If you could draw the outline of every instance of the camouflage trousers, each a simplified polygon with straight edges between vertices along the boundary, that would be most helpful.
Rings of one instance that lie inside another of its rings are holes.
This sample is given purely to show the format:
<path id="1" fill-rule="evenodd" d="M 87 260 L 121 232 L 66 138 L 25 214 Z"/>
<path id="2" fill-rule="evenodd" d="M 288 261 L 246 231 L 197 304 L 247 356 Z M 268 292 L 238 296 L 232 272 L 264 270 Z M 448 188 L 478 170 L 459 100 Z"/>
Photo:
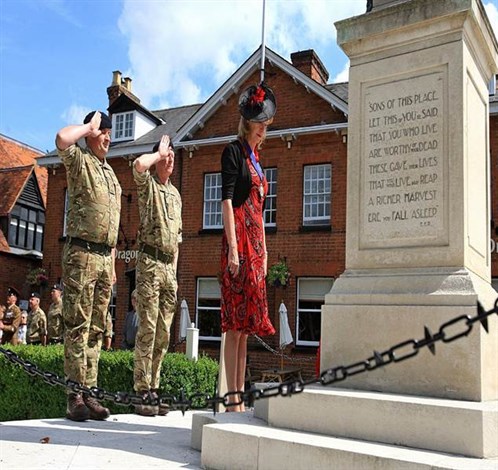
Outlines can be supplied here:
<path id="1" fill-rule="evenodd" d="M 169 345 L 170 329 L 176 307 L 177 297 L 176 298 L 177 286 L 176 273 L 173 265 L 158 261 L 144 253 L 138 255 L 136 277 L 138 327 L 135 343 L 134 358 L 134 387 L 137 392 L 155 389 L 159 389 L 161 367 L 161 363 Z"/>
<path id="2" fill-rule="evenodd" d="M 112 291 L 112 255 L 101 255 L 85 251 L 77 247 L 66 244 L 64 248 L 62 261 L 64 290 L 62 313 L 64 328 L 64 372 L 67 379 L 76 381 L 89 387 L 97 386 L 98 364 L 103 338 L 106 317 Z"/>

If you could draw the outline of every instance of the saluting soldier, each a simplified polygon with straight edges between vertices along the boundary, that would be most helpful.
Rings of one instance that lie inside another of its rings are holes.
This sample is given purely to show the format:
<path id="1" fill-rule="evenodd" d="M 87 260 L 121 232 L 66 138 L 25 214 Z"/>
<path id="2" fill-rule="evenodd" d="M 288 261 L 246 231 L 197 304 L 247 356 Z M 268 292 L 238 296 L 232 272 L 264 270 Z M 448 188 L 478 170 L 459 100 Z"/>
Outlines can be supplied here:
<path id="1" fill-rule="evenodd" d="M 47 320 L 48 324 L 47 328 L 48 344 L 58 344 L 63 342 L 63 329 L 62 306 L 62 287 L 58 284 L 54 284 L 51 290 L 51 297 L 52 301 L 47 314 Z"/>
<path id="2" fill-rule="evenodd" d="M 63 301 L 64 347 L 64 371 L 67 379 L 89 387 L 97 387 L 98 362 L 102 344 L 107 312 L 115 279 L 114 253 L 117 242 L 121 204 L 121 187 L 113 170 L 106 160 L 111 140 L 112 120 L 104 113 L 93 111 L 86 116 L 83 124 L 65 127 L 58 132 L 56 139 L 58 153 L 66 169 L 69 204 L 67 216 L 67 236 L 62 259 L 64 292 Z M 69 392 L 66 418 L 80 422 L 89 419 L 103 420 L 109 417 L 109 410 L 101 405 L 97 400 L 85 394 Z M 87 145 L 80 147 L 77 141 L 84 137 Z"/>
<path id="3" fill-rule="evenodd" d="M 136 279 L 138 326 L 135 342 L 134 369 L 134 389 L 141 396 L 150 395 L 156 398 L 159 392 L 161 363 L 169 344 L 169 332 L 176 306 L 178 246 L 182 239 L 181 202 L 180 194 L 170 181 L 170 177 L 174 168 L 175 155 L 168 136 L 164 135 L 159 143 L 154 146 L 152 153 L 142 155 L 134 161 L 133 174 L 137 187 L 140 222 L 138 237 L 139 245 Z M 135 409 L 138 414 L 152 416 L 156 414 L 165 415 L 168 411 L 167 406 L 136 405 Z M 155 177 L 148 170 L 155 164 Z"/>
<path id="4" fill-rule="evenodd" d="M 21 322 L 21 311 L 17 304 L 19 293 L 13 286 L 8 288 L 6 305 L 7 306 L 2 320 L 0 320 L 0 328 L 3 333 L 1 339 L 1 344 L 9 343 L 15 345 L 18 343 L 18 337 L 17 332 Z"/>
<path id="5" fill-rule="evenodd" d="M 45 312 L 40 307 L 40 294 L 36 292 L 32 292 L 30 297 L 28 303 L 29 301 L 30 310 L 28 316 L 26 338 L 26 343 L 34 345 L 39 344 L 45 346 L 47 338 L 47 321 Z"/>

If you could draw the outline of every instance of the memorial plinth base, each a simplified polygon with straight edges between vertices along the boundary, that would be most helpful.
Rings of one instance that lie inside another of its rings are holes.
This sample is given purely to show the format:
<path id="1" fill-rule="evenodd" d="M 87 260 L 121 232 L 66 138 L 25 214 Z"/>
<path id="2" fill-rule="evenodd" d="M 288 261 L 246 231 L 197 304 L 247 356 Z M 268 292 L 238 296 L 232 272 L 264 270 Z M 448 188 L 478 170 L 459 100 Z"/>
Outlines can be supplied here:
<path id="1" fill-rule="evenodd" d="M 459 316 L 466 315 L 473 317 L 477 314 L 477 304 L 478 298 L 485 308 L 492 307 L 497 295 L 491 285 L 464 269 L 434 269 L 346 271 L 335 283 L 322 308 L 322 338 L 328 338 L 321 344 L 321 370 L 341 365 L 352 364 L 372 357 L 374 351 L 381 353 L 404 341 L 424 339 L 424 326 L 434 334 L 438 332 L 443 324 Z M 420 349 L 417 355 L 402 362 L 389 364 L 373 371 L 348 378 L 347 388 L 472 401 L 498 400 L 498 375 L 496 361 L 498 354 L 498 317 L 492 314 L 488 322 L 489 334 L 477 322 L 468 335 L 448 343 L 440 341 L 435 344 L 435 355 L 427 348 Z M 468 329 L 463 319 L 444 331 L 448 338 Z M 395 353 L 399 356 L 407 355 L 415 349 L 410 344 Z"/>
<path id="2" fill-rule="evenodd" d="M 481 403 L 414 397 L 403 395 L 347 390 L 332 390 L 319 386 L 307 388 L 303 393 L 290 397 L 278 397 L 256 401 L 255 416 L 266 419 L 268 424 L 256 419 L 248 412 L 238 416 L 234 414 L 212 416 L 208 419 L 195 415 L 192 428 L 196 435 L 200 434 L 198 427 L 202 425 L 202 465 L 208 469 L 235 469 L 311 468 L 315 470 L 335 468 L 346 469 L 482 469 L 496 469 L 497 442 L 498 402 Z"/>

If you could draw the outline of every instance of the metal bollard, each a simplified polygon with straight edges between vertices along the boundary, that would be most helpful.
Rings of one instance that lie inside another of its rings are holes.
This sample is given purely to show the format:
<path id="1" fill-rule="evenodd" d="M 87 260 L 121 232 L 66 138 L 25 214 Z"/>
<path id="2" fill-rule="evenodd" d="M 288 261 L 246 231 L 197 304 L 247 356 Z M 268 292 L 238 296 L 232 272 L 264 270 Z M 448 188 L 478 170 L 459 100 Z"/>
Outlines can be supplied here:
<path id="1" fill-rule="evenodd" d="M 198 356 L 199 331 L 199 329 L 195 327 L 195 323 L 191 323 L 191 328 L 187 328 L 186 345 L 186 354 L 188 359 L 193 360 L 197 360 Z"/>

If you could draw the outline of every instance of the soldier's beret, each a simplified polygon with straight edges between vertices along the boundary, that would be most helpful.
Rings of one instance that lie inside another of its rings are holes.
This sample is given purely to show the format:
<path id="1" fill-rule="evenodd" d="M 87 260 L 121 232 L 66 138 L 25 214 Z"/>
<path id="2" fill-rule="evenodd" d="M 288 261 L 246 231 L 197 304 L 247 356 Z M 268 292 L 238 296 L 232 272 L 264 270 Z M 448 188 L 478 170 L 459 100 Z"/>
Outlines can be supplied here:
<path id="1" fill-rule="evenodd" d="M 8 286 L 8 295 L 15 295 L 18 299 L 20 296 L 19 292 L 16 288 Z"/>
<path id="2" fill-rule="evenodd" d="M 62 288 L 60 284 L 54 284 L 51 290 L 57 290 L 62 292 Z"/>
<path id="3" fill-rule="evenodd" d="M 32 292 L 30 296 L 30 298 L 36 298 L 40 299 L 41 298 L 39 293 L 37 292 Z"/>
<path id="4" fill-rule="evenodd" d="M 112 122 L 108 115 L 100 110 L 101 118 L 101 123 L 99 128 L 100 130 L 107 129 L 112 129 Z M 96 111 L 92 111 L 85 117 L 83 123 L 86 124 L 91 120 L 94 115 Z"/>
<path id="5" fill-rule="evenodd" d="M 240 96 L 239 101 L 239 111 L 243 118 L 249 121 L 258 122 L 264 122 L 270 120 L 276 114 L 276 100 L 272 90 L 262 82 L 259 86 L 249 86 Z"/>

